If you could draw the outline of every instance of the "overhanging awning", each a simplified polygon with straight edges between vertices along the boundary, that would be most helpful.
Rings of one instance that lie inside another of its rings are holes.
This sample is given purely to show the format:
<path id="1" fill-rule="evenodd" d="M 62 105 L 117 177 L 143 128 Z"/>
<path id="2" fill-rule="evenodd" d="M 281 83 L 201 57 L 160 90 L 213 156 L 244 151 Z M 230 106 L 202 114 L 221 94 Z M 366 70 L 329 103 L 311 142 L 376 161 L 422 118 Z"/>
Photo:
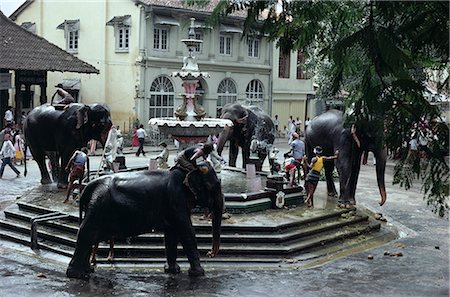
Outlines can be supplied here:
<path id="1" fill-rule="evenodd" d="M 172 17 L 168 16 L 155 15 L 154 18 L 154 24 L 159 25 L 179 26 L 180 26 L 180 24 L 177 20 Z"/>
<path id="2" fill-rule="evenodd" d="M 213 27 L 209 25 L 207 25 L 203 22 L 198 21 L 194 21 L 194 28 L 197 29 L 213 29 Z"/>
<path id="3" fill-rule="evenodd" d="M 80 22 L 79 18 L 78 20 L 65 20 L 64 22 L 57 26 L 57 30 L 58 29 L 66 30 L 66 27 L 68 31 L 78 31 L 80 28 L 79 24 Z"/>
<path id="4" fill-rule="evenodd" d="M 131 25 L 131 15 L 126 15 L 122 16 L 114 16 L 111 20 L 106 23 L 106 25 L 114 26 L 118 25 L 119 26 L 123 26 L 130 27 Z"/>
<path id="5" fill-rule="evenodd" d="M 268 37 L 269 35 L 268 33 L 264 33 L 264 35 L 261 31 L 254 29 L 250 29 L 248 33 L 249 36 L 257 36 Z"/>
<path id="6" fill-rule="evenodd" d="M 243 32 L 243 30 L 239 28 L 234 26 L 221 24 L 219 30 L 220 32 L 231 33 L 237 33 L 242 34 Z"/>
<path id="7" fill-rule="evenodd" d="M 62 84 L 64 89 L 71 90 L 80 90 L 81 84 L 81 80 L 79 79 L 63 79 L 60 83 Z"/>
<path id="8" fill-rule="evenodd" d="M 33 33 L 37 32 L 36 31 L 36 27 L 35 22 L 23 22 L 21 25 L 21 27 Z"/>

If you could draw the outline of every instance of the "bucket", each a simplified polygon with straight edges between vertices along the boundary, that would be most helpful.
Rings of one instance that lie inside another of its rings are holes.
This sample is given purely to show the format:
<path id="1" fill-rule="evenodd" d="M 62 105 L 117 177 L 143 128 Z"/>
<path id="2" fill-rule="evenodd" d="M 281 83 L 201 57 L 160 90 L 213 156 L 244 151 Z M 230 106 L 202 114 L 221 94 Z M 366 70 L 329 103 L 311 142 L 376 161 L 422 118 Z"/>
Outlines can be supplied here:
<path id="1" fill-rule="evenodd" d="M 154 159 L 150 159 L 149 163 L 148 170 L 152 171 L 157 170 L 157 161 Z"/>

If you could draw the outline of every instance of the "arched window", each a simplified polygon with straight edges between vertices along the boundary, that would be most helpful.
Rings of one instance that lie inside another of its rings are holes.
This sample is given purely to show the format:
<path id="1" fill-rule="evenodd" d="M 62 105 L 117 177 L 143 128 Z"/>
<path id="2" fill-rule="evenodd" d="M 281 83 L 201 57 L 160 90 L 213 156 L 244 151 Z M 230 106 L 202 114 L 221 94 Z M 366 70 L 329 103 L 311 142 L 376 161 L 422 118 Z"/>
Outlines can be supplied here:
<path id="1" fill-rule="evenodd" d="M 175 95 L 173 85 L 169 78 L 164 76 L 160 76 L 155 79 L 152 84 L 150 88 L 149 116 L 150 118 L 161 117 L 172 117 L 174 110 L 174 99 Z"/>
<path id="2" fill-rule="evenodd" d="M 261 105 L 263 101 L 264 97 L 263 87 L 262 83 L 258 80 L 253 80 L 247 85 L 246 92 L 246 103 L 250 105 Z"/>
<path id="3" fill-rule="evenodd" d="M 227 78 L 221 81 L 218 87 L 217 94 L 218 92 L 217 109 L 217 116 L 219 117 L 221 112 L 221 108 L 225 105 L 229 103 L 233 103 L 237 101 L 237 90 L 236 85 L 233 80 Z"/>

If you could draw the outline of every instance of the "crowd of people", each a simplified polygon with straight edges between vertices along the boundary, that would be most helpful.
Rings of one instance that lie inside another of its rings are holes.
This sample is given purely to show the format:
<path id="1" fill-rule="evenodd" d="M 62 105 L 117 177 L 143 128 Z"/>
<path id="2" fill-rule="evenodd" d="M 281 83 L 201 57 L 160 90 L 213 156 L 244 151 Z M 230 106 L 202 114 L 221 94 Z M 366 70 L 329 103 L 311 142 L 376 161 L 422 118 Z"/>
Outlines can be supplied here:
<path id="1" fill-rule="evenodd" d="M 322 156 L 322 147 L 313 148 L 315 155 L 309 163 L 306 157 L 305 144 L 303 140 L 307 126 L 311 123 L 309 116 L 303 124 L 299 117 L 295 118 L 291 115 L 281 131 L 278 115 L 274 115 L 273 122 L 277 137 L 285 137 L 287 143 L 290 147 L 290 151 L 284 154 L 284 163 L 282 167 L 289 187 L 298 186 L 300 180 L 304 180 L 304 185 L 307 191 L 307 205 L 313 208 L 313 196 L 324 162 L 338 158 L 338 151 L 332 156 Z M 0 179 L 7 165 L 16 173 L 17 177 L 22 173 L 15 167 L 22 165 L 26 156 L 24 150 L 24 141 L 22 137 L 22 130 L 23 122 L 26 117 L 23 113 L 19 123 L 15 123 L 14 110 L 10 105 L 4 115 L 3 119 L 5 128 L 0 131 L 1 156 Z M 178 155 L 175 161 L 176 166 L 192 171 L 196 166 L 193 160 L 197 160 L 201 155 L 205 160 L 207 156 L 215 168 L 220 172 L 220 167 L 225 163 L 224 159 L 215 152 L 217 138 L 210 138 L 208 142 L 195 147 L 188 148 Z M 432 140 L 433 134 L 427 120 L 422 120 L 412 128 L 409 139 L 404 145 L 408 152 L 405 163 L 410 164 L 421 158 L 425 158 L 429 152 L 428 143 Z M 89 153 L 94 155 L 96 148 L 96 141 L 92 141 L 86 146 L 91 149 L 83 148 L 75 153 L 66 169 L 69 173 L 69 185 L 65 202 L 67 202 L 70 194 L 74 187 L 73 183 L 77 180 L 81 185 L 81 179 L 84 175 Z M 145 156 L 144 144 L 148 135 L 142 124 L 135 127 L 132 139 L 132 147 L 138 147 L 135 154 L 138 158 L 141 154 Z M 155 159 L 158 163 L 157 168 L 168 168 L 169 150 L 165 142 L 160 142 L 160 147 L 162 151 Z M 63 90 L 62 86 L 58 87 L 53 97 L 54 104 L 67 104 L 73 102 L 70 98 L 70 94 Z M 356 134 L 352 126 L 352 135 L 356 138 Z M 359 138 L 354 141 L 359 145 Z"/>
<path id="2" fill-rule="evenodd" d="M 20 171 L 16 167 L 16 165 L 23 165 L 23 161 L 25 157 L 24 148 L 24 142 L 21 129 L 23 125 L 23 120 L 17 125 L 14 119 L 14 113 L 13 109 L 10 105 L 6 111 L 3 119 L 5 128 L 0 131 L 0 148 L 1 146 L 0 155 L 1 159 L 0 174 L 0 178 L 4 177 L 3 176 L 4 170 L 7 164 L 15 173 L 17 177 L 20 177 Z"/>
<path id="3" fill-rule="evenodd" d="M 297 186 L 302 171 L 304 179 L 307 171 L 308 164 L 305 158 L 305 146 L 303 140 L 304 132 L 302 128 L 302 122 L 298 117 L 295 119 L 291 116 L 285 129 L 288 144 L 292 147 L 284 167 L 289 180 L 289 186 Z M 21 136 L 22 132 L 19 128 L 23 125 L 15 125 L 14 120 L 13 109 L 10 107 L 5 113 L 4 120 L 7 127 L 0 132 L 0 140 L 2 140 L 2 153 L 3 159 L 0 171 L 0 178 L 3 173 L 5 166 L 9 165 L 16 174 L 20 177 L 20 172 L 14 165 L 23 165 L 24 151 L 24 142 Z M 193 170 L 197 164 L 193 161 L 198 159 L 201 155 L 204 159 L 208 158 L 216 169 L 220 171 L 221 167 L 225 162 L 223 158 L 217 154 L 215 150 L 217 145 L 213 144 L 218 141 L 212 137 L 208 142 L 197 147 L 187 149 L 177 156 L 175 160 L 175 166 L 181 167 L 187 170 Z M 75 180 L 80 186 L 82 178 L 85 174 L 85 170 L 89 160 L 88 155 L 95 154 L 96 146 L 97 141 L 90 141 L 85 148 L 76 151 L 70 160 L 69 164 L 65 170 L 69 172 L 69 184 L 65 201 L 67 203 L 71 193 L 76 187 Z M 136 156 L 140 157 L 141 153 L 145 157 L 144 143 L 148 135 L 142 123 L 134 128 L 134 133 L 132 139 L 132 146 L 137 147 Z M 161 142 L 160 146 L 162 150 L 160 154 L 156 157 L 158 164 L 158 168 L 167 168 L 169 151 L 165 142 Z M 58 87 L 54 97 L 55 104 L 62 104 L 64 97 L 60 94 L 62 88 Z M 276 136 L 282 136 L 278 119 L 278 114 L 274 119 L 274 125 L 277 131 Z M 189 156 L 183 158 L 187 153 Z M 60 101 L 56 102 L 59 97 Z"/>

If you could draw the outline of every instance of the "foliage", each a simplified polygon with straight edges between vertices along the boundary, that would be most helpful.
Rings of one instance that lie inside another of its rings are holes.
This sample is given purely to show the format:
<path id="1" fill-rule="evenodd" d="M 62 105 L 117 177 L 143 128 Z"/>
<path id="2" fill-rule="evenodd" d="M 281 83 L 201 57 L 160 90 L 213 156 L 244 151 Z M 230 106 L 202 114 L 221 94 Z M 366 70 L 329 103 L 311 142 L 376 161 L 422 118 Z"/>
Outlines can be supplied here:
<path id="1" fill-rule="evenodd" d="M 211 16 L 210 22 L 217 22 L 225 16 L 239 10 L 247 10 L 244 34 L 259 30 L 284 50 L 301 49 L 309 53 L 320 84 L 318 94 L 331 97 L 343 89 L 350 94 L 344 103 L 353 113 L 346 120 L 346 125 L 370 121 L 378 123 L 378 133 L 379 145 L 386 145 L 391 152 L 396 152 L 401 158 L 396 167 L 394 181 L 407 189 L 412 185 L 415 175 L 422 183 L 422 189 L 426 200 L 440 216 L 445 216 L 449 209 L 448 200 L 449 188 L 448 184 L 449 168 L 447 163 L 449 130 L 447 125 L 439 123 L 440 111 L 423 97 L 430 70 L 448 71 L 449 49 L 449 3 L 445 1 L 337 1 L 247 0 L 221 0 Z M 415 133 L 419 133 L 417 126 L 421 122 L 427 122 L 426 135 L 429 140 L 425 158 L 406 164 L 407 150 L 405 146 Z M 198 4 L 206 0 L 187 0 L 191 3 Z"/>

